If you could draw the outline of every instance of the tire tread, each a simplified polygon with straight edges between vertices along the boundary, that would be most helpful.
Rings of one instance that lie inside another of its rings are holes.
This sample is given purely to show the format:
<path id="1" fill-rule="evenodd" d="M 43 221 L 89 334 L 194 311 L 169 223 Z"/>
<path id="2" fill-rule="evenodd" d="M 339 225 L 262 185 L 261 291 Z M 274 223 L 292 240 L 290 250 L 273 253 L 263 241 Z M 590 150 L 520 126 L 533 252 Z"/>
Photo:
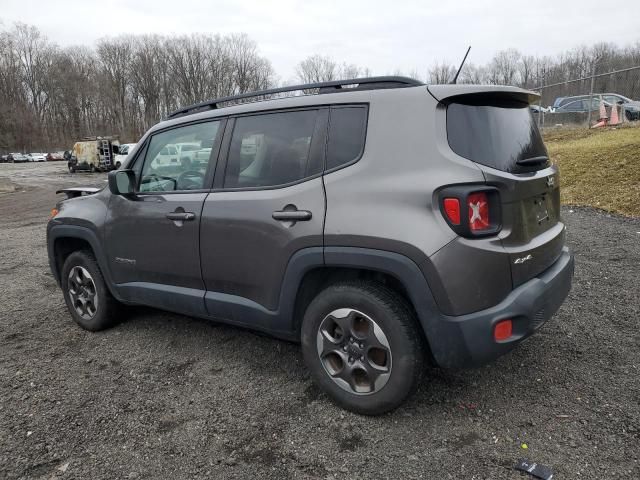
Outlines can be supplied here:
<path id="1" fill-rule="evenodd" d="M 409 352 L 414 363 L 410 368 L 412 375 L 409 381 L 409 387 L 406 392 L 402 392 L 390 401 L 389 400 L 375 404 L 367 401 L 367 406 L 343 399 L 343 395 L 337 389 L 338 395 L 328 392 L 335 402 L 345 409 L 361 414 L 372 415 L 379 415 L 394 409 L 415 392 L 424 371 L 425 359 L 423 339 L 412 309 L 403 297 L 381 283 L 363 280 L 341 281 L 330 285 L 320 292 L 310 304 L 308 308 L 319 298 L 334 294 L 355 293 L 368 298 L 390 312 L 399 330 L 399 335 L 409 342 Z M 308 364 L 312 359 L 313 353 L 306 352 L 305 358 Z M 302 335 L 304 339 L 305 323 L 310 321 L 305 313 Z"/>
<path id="2" fill-rule="evenodd" d="M 89 249 L 78 250 L 70 254 L 65 261 L 62 270 L 63 274 L 61 280 L 62 282 L 66 282 L 66 273 L 70 270 L 70 266 L 81 265 L 83 261 L 88 268 L 96 284 L 96 288 L 101 290 L 102 294 L 99 299 L 99 310 L 94 318 L 90 321 L 85 321 L 77 316 L 71 307 L 66 289 L 66 284 L 63 283 L 64 297 L 73 319 L 83 328 L 90 331 L 98 331 L 106 329 L 114 325 L 118 322 L 118 314 L 121 310 L 122 305 L 113 297 L 107 286 L 97 261 L 93 253 Z"/>

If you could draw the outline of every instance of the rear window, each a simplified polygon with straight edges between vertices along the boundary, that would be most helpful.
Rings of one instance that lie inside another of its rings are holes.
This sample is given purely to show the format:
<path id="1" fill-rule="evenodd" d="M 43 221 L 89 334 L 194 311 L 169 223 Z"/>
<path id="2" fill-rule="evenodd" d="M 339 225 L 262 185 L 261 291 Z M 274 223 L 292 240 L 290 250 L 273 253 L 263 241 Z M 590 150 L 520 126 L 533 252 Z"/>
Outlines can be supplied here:
<path id="1" fill-rule="evenodd" d="M 447 108 L 447 134 L 450 147 L 457 154 L 480 164 L 504 171 L 516 173 L 539 170 L 548 166 L 548 160 L 534 160 L 548 155 L 537 126 L 527 103 L 510 101 L 500 102 L 492 101 L 491 103 L 470 101 L 462 103 L 450 103 Z"/>

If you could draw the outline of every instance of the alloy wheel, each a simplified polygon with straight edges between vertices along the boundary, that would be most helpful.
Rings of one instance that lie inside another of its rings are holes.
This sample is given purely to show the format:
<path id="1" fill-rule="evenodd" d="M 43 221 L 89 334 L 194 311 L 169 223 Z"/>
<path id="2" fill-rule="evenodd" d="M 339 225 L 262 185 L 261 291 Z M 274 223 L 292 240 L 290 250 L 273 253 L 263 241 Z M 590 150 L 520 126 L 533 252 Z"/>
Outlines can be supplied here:
<path id="1" fill-rule="evenodd" d="M 321 362 L 329 377 L 339 386 L 350 393 L 360 395 L 366 395 L 374 393 L 382 389 L 390 377 L 392 366 L 392 355 L 388 339 L 381 327 L 369 316 L 359 311 L 349 308 L 342 308 L 333 311 L 322 320 L 317 335 L 317 351 Z"/>
<path id="2" fill-rule="evenodd" d="M 71 269 L 68 278 L 68 290 L 72 305 L 75 310 L 80 317 L 87 320 L 91 319 L 96 315 L 98 307 L 98 297 L 96 287 L 93 279 L 85 267 L 76 266 Z"/>

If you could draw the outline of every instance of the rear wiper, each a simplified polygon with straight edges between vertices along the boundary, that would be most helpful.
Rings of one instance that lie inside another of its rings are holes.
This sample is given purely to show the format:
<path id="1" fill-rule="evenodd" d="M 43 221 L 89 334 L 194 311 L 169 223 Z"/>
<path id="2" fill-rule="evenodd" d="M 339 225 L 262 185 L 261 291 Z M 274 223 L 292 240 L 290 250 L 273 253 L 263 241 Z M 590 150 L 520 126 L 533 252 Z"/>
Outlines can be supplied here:
<path id="1" fill-rule="evenodd" d="M 538 157 L 533 157 L 525 159 L 521 159 L 516 161 L 516 164 L 522 166 L 530 166 L 547 163 L 550 159 L 546 156 L 536 156 Z"/>

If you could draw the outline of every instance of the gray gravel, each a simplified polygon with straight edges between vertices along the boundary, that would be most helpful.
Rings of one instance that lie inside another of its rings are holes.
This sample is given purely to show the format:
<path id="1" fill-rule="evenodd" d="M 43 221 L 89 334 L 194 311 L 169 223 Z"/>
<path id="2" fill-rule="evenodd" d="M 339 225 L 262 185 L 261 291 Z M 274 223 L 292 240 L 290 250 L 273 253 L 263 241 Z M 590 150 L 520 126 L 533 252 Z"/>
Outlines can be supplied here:
<path id="1" fill-rule="evenodd" d="M 640 396 L 638 313 L 640 309 L 640 220 L 615 217 L 588 208 L 562 209 L 577 262 L 574 289 L 558 314 L 536 335 L 499 361 L 480 369 L 460 371 L 428 370 L 417 394 L 399 410 L 379 418 L 360 417 L 337 408 L 311 382 L 297 346 L 236 329 L 145 308 L 132 309 L 126 322 L 108 331 L 91 334 L 74 325 L 48 268 L 45 243 L 45 226 L 56 186 L 75 184 L 104 185 L 104 175 L 66 175 L 63 163 L 39 165 L 0 165 L 0 177 L 11 178 L 19 190 L 0 194 L 0 289 L 0 478 L 176 478 L 347 478 L 421 478 L 446 479 L 525 478 L 512 467 L 521 456 L 553 467 L 556 479 L 590 479 L 639 478 Z"/>

